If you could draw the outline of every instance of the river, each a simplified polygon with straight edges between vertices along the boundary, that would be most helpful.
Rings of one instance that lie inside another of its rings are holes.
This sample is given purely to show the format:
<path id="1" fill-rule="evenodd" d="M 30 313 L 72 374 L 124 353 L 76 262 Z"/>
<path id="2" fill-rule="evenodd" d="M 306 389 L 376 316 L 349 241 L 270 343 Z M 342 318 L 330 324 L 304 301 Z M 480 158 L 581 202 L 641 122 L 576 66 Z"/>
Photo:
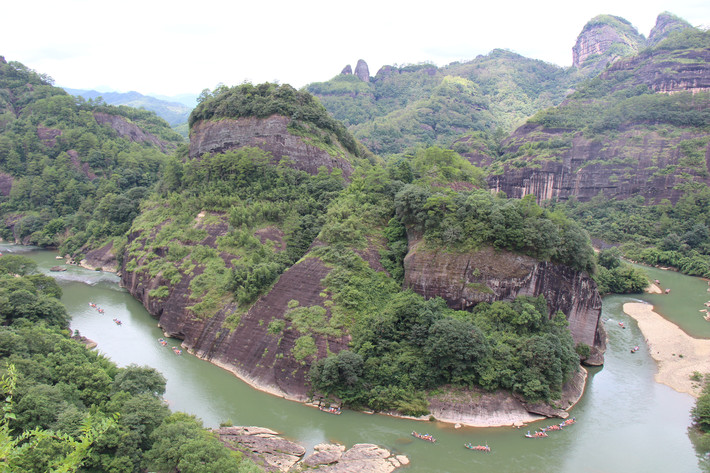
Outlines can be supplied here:
<path id="1" fill-rule="evenodd" d="M 49 272 L 50 267 L 64 262 L 55 260 L 56 252 L 30 251 L 25 254 L 37 261 L 40 270 L 57 278 L 64 292 L 62 300 L 72 317 L 71 327 L 98 343 L 98 350 L 122 367 L 132 363 L 155 367 L 167 378 L 166 398 L 172 409 L 191 413 L 201 418 L 206 426 L 213 427 L 223 422 L 269 427 L 309 449 L 320 442 L 336 442 L 351 446 L 356 443 L 374 443 L 409 457 L 412 464 L 402 472 L 464 472 L 481 471 L 510 472 L 687 472 L 710 471 L 706 463 L 696 454 L 688 435 L 694 398 L 654 382 L 655 364 L 634 321 L 621 312 L 623 302 L 642 299 L 658 305 L 660 311 L 693 334 L 697 324 L 700 336 L 710 336 L 710 323 L 703 321 L 698 311 L 710 296 L 706 291 L 707 283 L 699 279 L 649 268 L 649 276 L 673 290 L 669 296 L 642 295 L 637 298 L 611 295 L 603 300 L 603 316 L 609 339 L 604 368 L 591 369 L 585 394 L 571 412 L 578 422 L 544 439 L 524 439 L 526 429 L 500 428 L 454 428 L 448 424 L 415 421 L 348 411 L 336 416 L 255 390 L 226 371 L 188 354 L 175 355 L 169 346 L 180 344 L 176 339 L 163 348 L 156 340 L 163 336 L 154 318 L 119 285 L 116 275 L 71 267 L 65 272 Z M 412 430 L 430 433 L 438 439 L 436 445 L 410 437 Z M 466 442 L 490 445 L 491 454 L 464 449 Z M 0 251 L 22 251 L 21 247 L 0 245 Z M 548 420 L 531 425 L 531 430 L 554 423 Z M 88 305 L 91 301 L 105 310 L 104 315 Z M 633 355 L 628 348 L 636 345 L 643 347 Z M 628 328 L 622 330 L 618 321 L 623 321 Z M 114 317 L 123 321 L 120 326 L 113 322 Z"/>

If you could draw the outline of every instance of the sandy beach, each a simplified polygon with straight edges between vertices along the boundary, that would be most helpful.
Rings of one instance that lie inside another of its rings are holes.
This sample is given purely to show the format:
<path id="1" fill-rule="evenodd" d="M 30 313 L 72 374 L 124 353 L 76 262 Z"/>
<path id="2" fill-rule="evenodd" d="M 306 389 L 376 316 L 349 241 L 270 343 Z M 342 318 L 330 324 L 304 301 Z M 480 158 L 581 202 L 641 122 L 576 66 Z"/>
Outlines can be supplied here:
<path id="1" fill-rule="evenodd" d="M 663 292 L 659 286 L 657 284 L 653 283 L 649 283 L 649 285 L 645 290 L 646 293 L 656 294 L 660 294 Z"/>
<path id="2" fill-rule="evenodd" d="M 672 388 L 677 391 L 690 394 L 695 397 L 699 396 L 701 388 L 699 383 L 690 379 L 694 372 L 710 373 L 710 340 L 695 339 L 684 332 L 678 327 L 653 311 L 653 306 L 645 303 L 625 303 L 622 310 L 636 320 L 647 342 L 651 356 L 657 361 L 658 371 L 655 376 L 655 380 Z"/>

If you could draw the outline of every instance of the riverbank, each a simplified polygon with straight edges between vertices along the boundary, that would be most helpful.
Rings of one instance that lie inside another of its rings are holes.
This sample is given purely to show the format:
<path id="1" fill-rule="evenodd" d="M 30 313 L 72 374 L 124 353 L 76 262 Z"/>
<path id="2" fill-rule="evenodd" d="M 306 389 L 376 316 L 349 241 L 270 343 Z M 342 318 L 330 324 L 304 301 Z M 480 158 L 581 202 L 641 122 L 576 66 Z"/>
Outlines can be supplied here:
<path id="1" fill-rule="evenodd" d="M 623 304 L 623 312 L 635 319 L 646 340 L 651 355 L 657 363 L 658 371 L 654 377 L 657 382 L 664 384 L 679 392 L 690 394 L 696 398 L 700 395 L 701 389 L 700 383 L 690 378 L 696 373 L 710 373 L 710 340 L 702 340 L 691 337 L 674 324 L 670 322 L 654 311 L 651 304 L 635 302 Z"/>

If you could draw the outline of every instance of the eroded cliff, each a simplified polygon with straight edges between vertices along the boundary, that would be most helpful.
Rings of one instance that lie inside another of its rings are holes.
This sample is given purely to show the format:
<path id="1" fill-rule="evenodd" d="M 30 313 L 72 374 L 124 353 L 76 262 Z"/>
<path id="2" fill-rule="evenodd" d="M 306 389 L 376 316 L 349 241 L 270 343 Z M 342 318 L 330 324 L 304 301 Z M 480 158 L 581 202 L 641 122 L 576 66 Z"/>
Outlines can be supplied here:
<path id="1" fill-rule="evenodd" d="M 346 178 L 352 173 L 353 168 L 345 151 L 333 145 L 329 151 L 314 144 L 313 138 L 306 136 L 297 136 L 289 131 L 290 118 L 278 115 L 273 115 L 267 118 L 246 117 L 237 119 L 223 119 L 215 121 L 201 121 L 194 124 L 191 130 L 190 149 L 190 157 L 195 158 L 207 153 L 222 153 L 229 150 L 245 147 L 258 147 L 270 153 L 275 165 L 283 161 L 289 166 L 315 175 L 320 167 L 324 167 L 329 171 L 340 169 Z"/>
<path id="2" fill-rule="evenodd" d="M 404 261 L 405 271 L 405 286 L 426 297 L 441 297 L 454 309 L 466 310 L 481 302 L 511 301 L 520 296 L 545 296 L 551 316 L 559 310 L 566 315 L 574 341 L 592 346 L 592 354 L 585 362 L 589 364 L 602 364 L 606 338 L 603 326 L 600 322 L 601 300 L 594 281 L 586 274 L 558 264 L 538 261 L 531 257 L 489 247 L 470 253 L 458 253 L 428 248 L 423 240 L 412 239 Z"/>

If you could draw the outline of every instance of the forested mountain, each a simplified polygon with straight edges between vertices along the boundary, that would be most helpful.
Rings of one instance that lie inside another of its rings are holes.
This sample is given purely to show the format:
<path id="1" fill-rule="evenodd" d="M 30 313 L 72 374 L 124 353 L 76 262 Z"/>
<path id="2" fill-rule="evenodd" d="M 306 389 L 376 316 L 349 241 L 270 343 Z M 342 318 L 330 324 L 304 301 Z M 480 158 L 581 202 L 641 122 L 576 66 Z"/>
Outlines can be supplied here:
<path id="1" fill-rule="evenodd" d="M 627 256 L 653 264 L 672 265 L 689 274 L 710 276 L 710 248 L 708 239 L 710 184 L 710 32 L 688 28 L 671 34 L 664 40 L 632 57 L 617 61 L 597 77 L 586 82 L 560 106 L 540 112 L 504 141 L 500 155 L 494 158 L 488 179 L 490 187 L 515 198 L 533 193 L 540 202 L 548 199 L 567 201 L 568 211 L 582 219 L 592 235 L 610 242 L 628 242 Z M 658 249 L 643 249 L 652 244 Z"/>
<path id="2" fill-rule="evenodd" d="M 319 98 L 334 117 L 346 124 L 354 135 L 376 154 L 399 153 L 417 146 L 455 146 L 459 152 L 469 152 L 482 146 L 496 148 L 501 139 L 537 112 L 559 104 L 581 81 L 596 76 L 608 65 L 623 57 L 631 56 L 648 46 L 654 45 L 672 33 L 691 26 L 686 22 L 669 13 L 662 13 L 647 41 L 627 20 L 609 15 L 599 15 L 586 24 L 573 47 L 573 67 L 566 68 L 527 58 L 506 50 L 496 50 L 467 62 L 450 64 L 443 67 L 427 64 L 399 66 L 384 66 L 371 78 L 365 61 L 360 61 L 353 75 L 350 65 L 329 81 L 312 83 L 305 88 Z"/>
<path id="3" fill-rule="evenodd" d="M 75 96 L 80 96 L 87 100 L 92 100 L 97 101 L 100 97 L 105 104 L 118 106 L 123 105 L 138 109 L 143 109 L 154 112 L 157 115 L 165 120 L 175 131 L 187 138 L 187 120 L 196 103 L 194 100 L 191 107 L 184 103 L 171 100 L 167 100 L 141 94 L 134 91 L 125 93 L 115 92 L 100 92 L 93 90 L 72 89 L 64 87 L 64 90 L 68 93 Z"/>
<path id="4" fill-rule="evenodd" d="M 363 60 L 334 78 L 299 91 L 285 84 L 245 84 L 204 92 L 189 118 L 190 146 L 153 112 L 72 97 L 20 63 L 0 60 L 0 203 L 2 238 L 53 247 L 92 266 L 112 265 L 120 272 L 123 286 L 146 307 L 166 333 L 183 340 L 183 347 L 270 392 L 301 401 L 313 396 L 355 408 L 438 417 L 458 401 L 440 394 L 465 393 L 465 410 L 493 394 L 557 416 L 583 382 L 574 383 L 579 363 L 602 364 L 605 340 L 597 278 L 603 291 L 640 291 L 647 282 L 643 275 L 620 264 L 616 249 L 595 257 L 587 230 L 609 242 L 624 242 L 626 254 L 655 263 L 672 264 L 691 274 L 710 274 L 709 95 L 710 33 L 693 28 L 670 14 L 662 14 L 648 41 L 622 19 L 604 15 L 589 21 L 575 47 L 575 68 L 565 69 L 501 50 L 440 68 L 427 64 L 383 68 L 372 78 Z M 131 368 L 121 372 L 98 357 L 81 354 L 55 330 L 41 327 L 41 318 L 61 327 L 66 318 L 36 279 L 15 278 L 0 272 L 0 278 L 21 296 L 0 290 L 5 346 L 22 347 L 31 336 L 51 340 L 41 347 L 2 353 L 23 369 L 36 371 L 26 357 L 68 360 L 101 381 L 95 389 L 74 395 L 71 413 L 57 394 L 64 373 L 52 365 L 39 386 L 23 378 L 21 388 L 56 401 L 55 413 L 13 428 L 73 429 L 88 403 L 80 396 L 109 396 L 102 405 L 153 416 L 136 422 L 150 427 L 138 434 L 120 419 L 91 460 L 96 470 L 176 469 L 145 453 L 167 446 L 156 438 L 164 420 L 157 387 L 135 402 L 122 392 L 125 376 L 155 377 Z M 188 430 L 196 424 L 178 416 L 172 420 Z M 53 318 L 29 310 L 51 308 Z M 130 450 L 116 439 L 133 438 Z"/>
<path id="5" fill-rule="evenodd" d="M 53 86 L 50 78 L 36 73 L 18 62 L 7 62 L 0 57 L 0 216 L 4 224 L 0 230 L 2 238 L 32 244 L 61 246 L 63 253 L 79 254 L 86 244 L 97 246 L 115 237 L 118 245 L 138 212 L 140 202 L 149 192 L 168 153 L 172 153 L 184 140 L 154 113 L 123 106 L 118 107 L 95 103 L 69 95 L 63 89 Z"/>

